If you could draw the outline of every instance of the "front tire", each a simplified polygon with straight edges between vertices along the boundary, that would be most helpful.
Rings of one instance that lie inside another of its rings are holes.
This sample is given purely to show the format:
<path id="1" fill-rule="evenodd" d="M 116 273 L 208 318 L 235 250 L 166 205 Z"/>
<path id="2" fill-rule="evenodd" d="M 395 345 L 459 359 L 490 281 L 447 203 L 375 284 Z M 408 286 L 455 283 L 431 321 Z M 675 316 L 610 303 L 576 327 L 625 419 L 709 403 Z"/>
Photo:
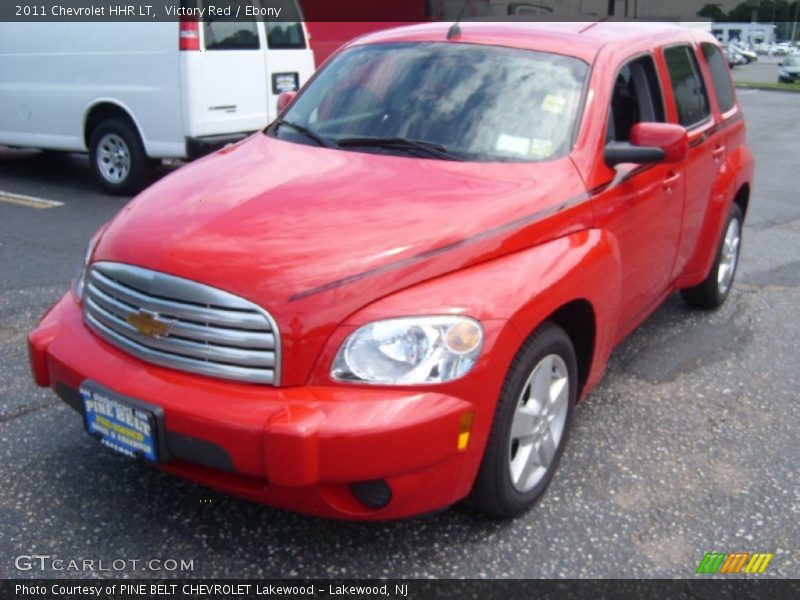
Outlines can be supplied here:
<path id="1" fill-rule="evenodd" d="M 146 155 L 139 135 L 130 124 L 120 118 L 110 118 L 103 121 L 94 128 L 89 141 L 90 159 L 94 175 L 101 185 L 110 193 L 120 195 L 134 194 L 144 188 L 152 178 L 155 162 Z"/>
<path id="2" fill-rule="evenodd" d="M 573 346 L 566 332 L 557 325 L 547 322 L 538 328 L 528 339 L 518 352 L 509 370 L 499 398 L 490 435 L 481 465 L 469 501 L 477 509 L 502 517 L 513 517 L 528 509 L 547 488 L 557 468 L 567 440 L 577 396 L 577 360 Z"/>
<path id="3" fill-rule="evenodd" d="M 689 305 L 705 309 L 715 309 L 721 306 L 727 298 L 733 285 L 737 268 L 739 263 L 743 217 L 740 207 L 734 203 L 731 207 L 720 244 L 717 252 L 715 261 L 706 279 L 698 285 L 681 291 L 681 296 Z"/>

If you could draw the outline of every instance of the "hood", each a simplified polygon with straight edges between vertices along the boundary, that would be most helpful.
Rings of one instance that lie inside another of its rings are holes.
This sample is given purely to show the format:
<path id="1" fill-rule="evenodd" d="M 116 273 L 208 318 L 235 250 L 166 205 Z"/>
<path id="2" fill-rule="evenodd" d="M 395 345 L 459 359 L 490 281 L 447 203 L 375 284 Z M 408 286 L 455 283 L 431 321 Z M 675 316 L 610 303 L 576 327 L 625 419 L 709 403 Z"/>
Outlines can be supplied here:
<path id="1" fill-rule="evenodd" d="M 243 142 L 187 166 L 158 182 L 127 205 L 105 229 L 92 260 L 112 260 L 168 273 L 224 289 L 259 304 L 271 313 L 280 327 L 284 344 L 310 346 L 312 331 L 324 337 L 354 311 L 393 291 L 514 249 L 511 243 L 531 245 L 530 227 L 538 227 L 537 239 L 563 234 L 546 226 L 546 216 L 586 193 L 570 158 L 527 164 L 450 162 L 336 150 L 285 142 L 258 133 Z M 527 229 L 526 242 L 519 235 Z"/>

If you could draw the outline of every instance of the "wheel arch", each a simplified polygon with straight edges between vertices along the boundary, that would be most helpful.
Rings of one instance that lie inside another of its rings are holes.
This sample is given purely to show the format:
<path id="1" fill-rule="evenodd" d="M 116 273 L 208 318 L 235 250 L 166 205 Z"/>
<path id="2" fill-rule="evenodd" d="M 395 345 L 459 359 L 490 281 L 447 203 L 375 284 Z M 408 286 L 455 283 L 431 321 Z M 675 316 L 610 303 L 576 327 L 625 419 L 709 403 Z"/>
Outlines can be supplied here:
<path id="1" fill-rule="evenodd" d="M 585 297 L 568 302 L 546 317 L 542 322 L 551 322 L 562 328 L 569 337 L 575 351 L 577 360 L 578 382 L 578 397 L 581 397 L 586 386 L 594 360 L 597 332 L 597 324 L 596 315 L 593 305 Z"/>
<path id="2" fill-rule="evenodd" d="M 749 182 L 744 182 L 739 188 L 734 197 L 734 201 L 739 207 L 742 213 L 742 221 L 746 220 L 747 212 L 749 204 L 751 190 Z"/>
<path id="3" fill-rule="evenodd" d="M 118 118 L 131 125 L 142 143 L 142 147 L 145 148 L 145 139 L 141 127 L 129 107 L 115 99 L 104 98 L 95 100 L 85 108 L 82 130 L 84 144 L 87 150 L 90 150 L 89 145 L 90 139 L 93 132 L 96 127 L 105 120 L 109 118 Z"/>

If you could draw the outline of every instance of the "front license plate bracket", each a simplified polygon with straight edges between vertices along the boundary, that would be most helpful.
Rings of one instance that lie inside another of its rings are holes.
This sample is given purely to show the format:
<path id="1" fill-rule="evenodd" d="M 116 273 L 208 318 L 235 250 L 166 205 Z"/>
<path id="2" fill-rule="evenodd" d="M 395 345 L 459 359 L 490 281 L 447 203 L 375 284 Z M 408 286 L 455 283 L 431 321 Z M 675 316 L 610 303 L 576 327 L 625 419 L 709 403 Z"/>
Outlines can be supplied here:
<path id="1" fill-rule="evenodd" d="M 165 437 L 164 412 L 161 407 L 119 394 L 92 381 L 87 380 L 82 383 L 79 389 L 82 401 L 82 409 L 85 430 L 103 445 L 121 454 L 151 463 L 166 462 L 170 460 Z"/>

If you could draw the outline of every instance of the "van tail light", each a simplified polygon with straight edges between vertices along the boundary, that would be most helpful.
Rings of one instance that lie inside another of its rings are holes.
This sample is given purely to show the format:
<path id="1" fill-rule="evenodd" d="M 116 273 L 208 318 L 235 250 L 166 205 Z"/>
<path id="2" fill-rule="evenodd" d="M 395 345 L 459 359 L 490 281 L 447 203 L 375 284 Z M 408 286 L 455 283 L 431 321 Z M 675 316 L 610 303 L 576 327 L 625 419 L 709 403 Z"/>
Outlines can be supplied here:
<path id="1" fill-rule="evenodd" d="M 197 21 L 187 17 L 181 17 L 179 28 L 179 50 L 184 51 L 197 51 L 200 49 L 199 30 L 199 25 Z"/>

